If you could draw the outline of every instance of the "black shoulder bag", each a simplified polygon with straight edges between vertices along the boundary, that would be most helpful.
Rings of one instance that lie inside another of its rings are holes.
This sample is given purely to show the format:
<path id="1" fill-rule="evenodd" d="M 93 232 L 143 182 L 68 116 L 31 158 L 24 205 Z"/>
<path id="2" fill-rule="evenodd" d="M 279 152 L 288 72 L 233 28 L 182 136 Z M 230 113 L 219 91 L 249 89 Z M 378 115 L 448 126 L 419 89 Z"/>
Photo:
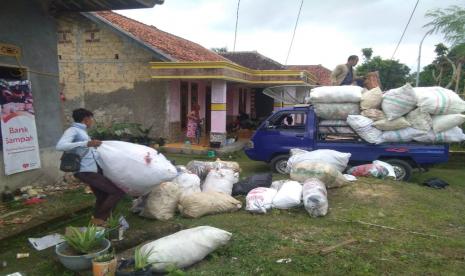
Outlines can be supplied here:
<path id="1" fill-rule="evenodd" d="M 81 156 L 75 153 L 71 152 L 64 152 L 61 158 L 60 169 L 61 171 L 66 172 L 71 172 L 76 173 L 74 172 L 79 172 L 81 163 L 81 159 L 88 153 L 89 149 L 87 149 L 84 154 L 85 155 Z"/>

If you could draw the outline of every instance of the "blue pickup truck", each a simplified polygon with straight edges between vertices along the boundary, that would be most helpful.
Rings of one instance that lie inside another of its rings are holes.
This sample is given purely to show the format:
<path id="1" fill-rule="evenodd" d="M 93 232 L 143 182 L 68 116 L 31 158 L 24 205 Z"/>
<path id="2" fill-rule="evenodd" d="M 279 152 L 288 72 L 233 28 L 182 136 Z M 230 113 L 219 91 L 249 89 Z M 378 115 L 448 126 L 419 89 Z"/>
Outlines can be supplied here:
<path id="1" fill-rule="evenodd" d="M 310 151 L 318 149 L 330 149 L 338 151 L 351 153 L 350 165 L 369 163 L 375 160 L 383 160 L 394 166 L 397 180 L 406 181 L 410 179 L 413 169 L 423 170 L 435 164 L 448 162 L 448 145 L 427 145 L 415 143 L 394 143 L 370 144 L 362 140 L 357 134 L 349 135 L 320 133 L 319 127 L 319 119 L 316 115 L 311 105 L 296 105 L 296 106 L 278 111 L 269 116 L 260 126 L 245 149 L 245 153 L 250 159 L 269 163 L 274 171 L 285 174 L 290 149 L 298 148 Z"/>

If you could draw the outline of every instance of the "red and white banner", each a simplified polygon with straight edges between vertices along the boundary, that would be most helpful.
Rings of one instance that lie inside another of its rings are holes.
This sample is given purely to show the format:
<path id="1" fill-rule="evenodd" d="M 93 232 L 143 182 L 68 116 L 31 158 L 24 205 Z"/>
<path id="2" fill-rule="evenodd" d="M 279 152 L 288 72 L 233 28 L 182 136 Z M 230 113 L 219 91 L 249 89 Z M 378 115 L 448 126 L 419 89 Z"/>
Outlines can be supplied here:
<path id="1" fill-rule="evenodd" d="M 38 141 L 33 104 L 33 100 L 31 86 L 29 80 L 17 81 L 8 81 L 0 79 L 0 100 L 1 122 L 1 130 L 3 145 L 3 152 L 5 168 L 5 175 L 9 175 L 38 168 L 41 166 L 40 161 Z"/>

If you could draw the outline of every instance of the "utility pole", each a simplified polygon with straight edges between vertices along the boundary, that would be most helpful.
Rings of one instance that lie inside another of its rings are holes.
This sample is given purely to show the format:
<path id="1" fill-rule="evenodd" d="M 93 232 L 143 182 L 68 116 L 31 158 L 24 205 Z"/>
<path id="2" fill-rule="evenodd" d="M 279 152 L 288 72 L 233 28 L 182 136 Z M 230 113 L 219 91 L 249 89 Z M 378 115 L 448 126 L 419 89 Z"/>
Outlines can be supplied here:
<path id="1" fill-rule="evenodd" d="M 417 63 L 416 81 L 416 85 L 414 86 L 418 87 L 419 85 L 419 83 L 420 67 L 421 55 L 422 45 L 426 37 L 434 31 L 432 30 L 428 30 L 430 31 L 426 32 L 421 41 L 419 47 L 419 51 Z"/>

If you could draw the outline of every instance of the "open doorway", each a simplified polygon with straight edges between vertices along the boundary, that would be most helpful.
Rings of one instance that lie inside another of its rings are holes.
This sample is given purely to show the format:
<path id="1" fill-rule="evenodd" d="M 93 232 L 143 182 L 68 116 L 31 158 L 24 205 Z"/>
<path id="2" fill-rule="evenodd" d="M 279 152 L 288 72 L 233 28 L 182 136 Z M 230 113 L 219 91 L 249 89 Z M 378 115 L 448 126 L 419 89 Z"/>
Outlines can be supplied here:
<path id="1" fill-rule="evenodd" d="M 210 133 L 211 129 L 211 86 L 206 86 L 205 101 L 205 130 L 206 134 Z"/>

